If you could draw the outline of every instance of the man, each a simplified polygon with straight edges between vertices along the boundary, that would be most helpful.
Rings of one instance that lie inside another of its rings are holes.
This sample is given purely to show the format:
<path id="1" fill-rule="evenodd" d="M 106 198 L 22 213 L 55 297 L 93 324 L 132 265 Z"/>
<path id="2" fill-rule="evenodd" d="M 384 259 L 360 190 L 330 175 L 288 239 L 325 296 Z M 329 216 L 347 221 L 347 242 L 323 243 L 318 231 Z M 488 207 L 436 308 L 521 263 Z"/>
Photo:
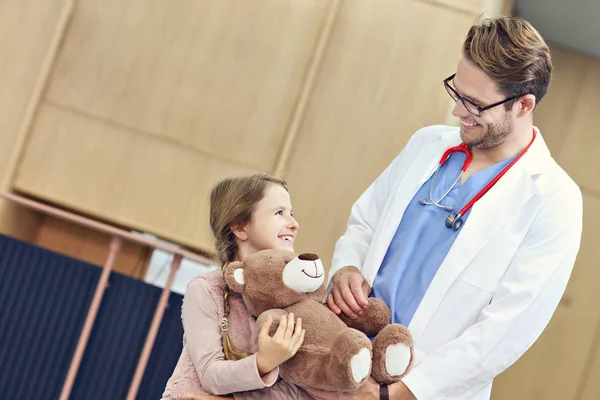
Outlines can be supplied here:
<path id="1" fill-rule="evenodd" d="M 469 30 L 455 74 L 444 80 L 444 86 L 455 102 L 453 115 L 460 118 L 461 127 L 430 126 L 416 132 L 403 150 L 353 205 L 346 230 L 335 246 L 327 304 L 335 312 L 354 317 L 361 311 L 369 295 L 381 298 L 392 308 L 393 321 L 408 326 L 415 340 L 414 367 L 400 382 L 381 389 L 381 398 L 399 399 L 490 399 L 492 379 L 510 366 L 534 343 L 550 320 L 567 285 L 580 245 L 582 226 L 582 197 L 579 188 L 554 161 L 532 119 L 535 106 L 542 100 L 550 83 L 552 67 L 549 49 L 540 35 L 528 22 L 517 18 L 504 17 L 485 20 Z M 440 161 L 445 151 L 462 143 L 468 148 L 454 148 L 440 168 Z"/>

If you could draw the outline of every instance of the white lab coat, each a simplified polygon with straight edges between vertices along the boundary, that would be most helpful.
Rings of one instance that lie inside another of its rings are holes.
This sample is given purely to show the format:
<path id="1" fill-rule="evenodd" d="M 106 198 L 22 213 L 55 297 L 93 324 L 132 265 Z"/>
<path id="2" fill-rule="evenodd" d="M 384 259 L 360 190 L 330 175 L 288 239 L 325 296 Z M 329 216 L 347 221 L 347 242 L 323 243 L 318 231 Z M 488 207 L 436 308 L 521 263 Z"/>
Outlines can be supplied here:
<path id="1" fill-rule="evenodd" d="M 579 249 L 582 230 L 582 196 L 578 187 L 552 158 L 539 131 L 536 127 L 537 137 L 529 150 L 472 209 L 470 215 L 420 303 L 409 326 L 415 341 L 415 365 L 403 380 L 419 400 L 490 399 L 493 378 L 515 362 L 537 339 L 551 318 L 565 290 Z M 329 277 L 341 268 L 350 265 L 357 266 L 371 286 L 407 206 L 419 188 L 432 175 L 445 149 L 460 143 L 459 127 L 431 126 L 419 130 L 385 171 L 373 182 L 352 207 L 346 231 L 336 244 Z"/>

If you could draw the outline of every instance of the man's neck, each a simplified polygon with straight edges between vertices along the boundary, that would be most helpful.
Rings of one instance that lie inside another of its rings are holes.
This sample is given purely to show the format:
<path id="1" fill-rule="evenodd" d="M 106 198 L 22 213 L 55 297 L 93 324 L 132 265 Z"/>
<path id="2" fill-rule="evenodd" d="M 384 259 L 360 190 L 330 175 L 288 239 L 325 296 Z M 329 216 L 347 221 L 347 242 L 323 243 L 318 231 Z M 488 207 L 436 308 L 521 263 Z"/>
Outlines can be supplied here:
<path id="1" fill-rule="evenodd" d="M 532 139 L 533 127 L 531 124 L 526 124 L 525 126 L 515 129 L 507 138 L 503 143 L 495 147 L 487 149 L 472 148 L 473 162 L 478 164 L 489 165 L 493 165 L 504 160 L 517 156 L 523 149 L 525 149 Z"/>

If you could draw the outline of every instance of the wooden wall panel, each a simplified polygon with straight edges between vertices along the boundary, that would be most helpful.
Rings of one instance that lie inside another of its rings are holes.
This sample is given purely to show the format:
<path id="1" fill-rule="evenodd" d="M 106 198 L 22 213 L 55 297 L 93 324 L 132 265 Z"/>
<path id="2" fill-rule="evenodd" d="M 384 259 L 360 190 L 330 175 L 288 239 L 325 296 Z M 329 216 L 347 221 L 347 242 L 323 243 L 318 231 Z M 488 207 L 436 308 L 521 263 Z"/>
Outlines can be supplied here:
<path id="1" fill-rule="evenodd" d="M 428 3 L 472 16 L 474 22 L 476 17 L 483 13 L 487 16 L 506 15 L 510 15 L 512 12 L 514 0 L 415 0 Z"/>
<path id="2" fill-rule="evenodd" d="M 482 11 L 485 7 L 486 0 L 417 0 L 425 3 L 429 3 L 438 7 L 441 7 L 460 12 L 464 13 L 468 15 L 473 15 L 477 14 Z"/>
<path id="3" fill-rule="evenodd" d="M 573 116 L 579 106 L 579 102 L 582 101 L 581 90 L 584 84 L 582 78 L 588 62 L 588 58 L 582 55 L 553 47 L 551 51 L 554 68 L 554 76 L 547 94 L 534 112 L 534 124 L 538 126 L 552 154 L 556 158 L 560 157 L 564 145 L 573 129 Z"/>
<path id="4" fill-rule="evenodd" d="M 562 115 L 567 124 L 562 134 L 568 137 L 558 159 L 561 164 L 581 186 L 588 188 L 598 193 L 600 192 L 600 181 L 598 177 L 598 168 L 597 161 L 600 157 L 600 130 L 597 124 L 597 119 L 600 102 L 600 60 L 588 59 L 584 73 L 580 76 L 581 86 L 572 88 L 577 92 L 578 98 L 572 110 L 555 110 Z"/>
<path id="5" fill-rule="evenodd" d="M 39 246 L 99 266 L 103 266 L 108 255 L 111 237 L 105 234 L 90 230 L 53 217 L 45 217 L 37 233 L 36 239 L 33 243 Z M 152 249 L 130 242 L 124 241 L 115 259 L 113 271 L 140 279 L 144 278 L 152 253 Z"/>
<path id="6" fill-rule="evenodd" d="M 55 32 L 64 5 L 67 0 L 50 0 L 41 2 L 30 0 L 5 0 L 0 2 L 0 157 L 0 171 L 4 172 L 12 155 L 14 142 L 26 108 L 32 95 L 50 44 L 51 39 Z"/>
<path id="7" fill-rule="evenodd" d="M 597 400 L 600 396 L 600 323 L 595 330 L 595 338 L 594 345 L 589 355 L 586 365 L 586 369 L 582 375 L 579 391 L 580 395 L 576 400 Z M 595 260 L 596 264 L 597 260 Z"/>
<path id="8" fill-rule="evenodd" d="M 286 175 L 292 192 L 295 211 L 301 225 L 297 248 L 302 251 L 315 251 L 329 264 L 335 241 L 343 232 L 352 204 L 358 197 L 400 151 L 414 131 L 423 126 L 443 122 L 447 117 L 451 103 L 441 81 L 454 72 L 464 35 L 473 18 L 425 2 L 396 0 L 379 1 L 376 8 L 370 0 L 343 2 L 319 73 L 316 78 L 315 89 L 299 131 L 297 141 L 286 169 Z"/>
<path id="9" fill-rule="evenodd" d="M 149 232 L 176 242 L 203 249 L 212 249 L 208 219 L 208 191 L 216 181 L 226 176 L 257 172 L 242 165 L 231 163 L 210 155 L 197 152 L 187 147 L 171 143 L 81 115 L 54 105 L 45 105 L 41 109 L 15 180 L 15 189 L 93 216 L 141 231 Z"/>
<path id="10" fill-rule="evenodd" d="M 31 101 L 36 101 L 32 97 L 44 68 L 44 62 L 50 54 L 52 38 L 60 28 L 60 18 L 69 0 L 50 0 L 42 2 L 30 0 L 2 0 L 0 4 L 0 181 L 2 181 L 2 190 L 8 189 L 5 185 L 9 182 L 13 165 L 20 150 L 19 145 L 20 126 L 27 123 L 26 109 Z M 36 213 L 23 209 L 0 199 L 0 232 L 27 240 L 33 239 L 40 219 Z"/>
<path id="11" fill-rule="evenodd" d="M 162 138 L 166 140 L 264 170 L 272 170 L 290 116 L 330 2 L 322 0 L 287 1 L 277 0 L 256 0 L 251 2 L 240 0 L 187 0 L 172 2 L 161 0 L 87 0 L 79 4 L 47 96 L 52 102 Z"/>
<path id="12" fill-rule="evenodd" d="M 600 320 L 600 290 L 600 270 L 597 263 L 600 258 L 600 247 L 597 242 L 600 235 L 600 199 L 592 195 L 584 195 L 584 229 L 581 249 L 572 275 L 565 294 L 551 322 L 540 338 L 520 360 L 495 380 L 492 400 L 510 400 L 514 399 L 525 400 L 582 400 L 578 391 L 585 375 L 588 358 L 597 344 L 594 341 Z M 600 392 L 596 392 L 594 399 L 599 397 Z"/>

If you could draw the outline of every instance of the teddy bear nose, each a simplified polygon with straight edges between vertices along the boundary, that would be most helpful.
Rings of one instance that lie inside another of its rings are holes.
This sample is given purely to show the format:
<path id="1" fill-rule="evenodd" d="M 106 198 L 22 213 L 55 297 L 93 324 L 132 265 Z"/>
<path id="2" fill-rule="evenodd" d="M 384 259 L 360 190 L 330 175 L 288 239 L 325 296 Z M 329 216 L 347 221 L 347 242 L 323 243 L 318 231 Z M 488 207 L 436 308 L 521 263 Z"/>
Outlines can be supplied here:
<path id="1" fill-rule="evenodd" d="M 319 259 L 319 258 L 316 254 L 308 253 L 304 253 L 302 254 L 301 254 L 297 257 L 301 260 L 310 261 L 315 261 Z"/>

